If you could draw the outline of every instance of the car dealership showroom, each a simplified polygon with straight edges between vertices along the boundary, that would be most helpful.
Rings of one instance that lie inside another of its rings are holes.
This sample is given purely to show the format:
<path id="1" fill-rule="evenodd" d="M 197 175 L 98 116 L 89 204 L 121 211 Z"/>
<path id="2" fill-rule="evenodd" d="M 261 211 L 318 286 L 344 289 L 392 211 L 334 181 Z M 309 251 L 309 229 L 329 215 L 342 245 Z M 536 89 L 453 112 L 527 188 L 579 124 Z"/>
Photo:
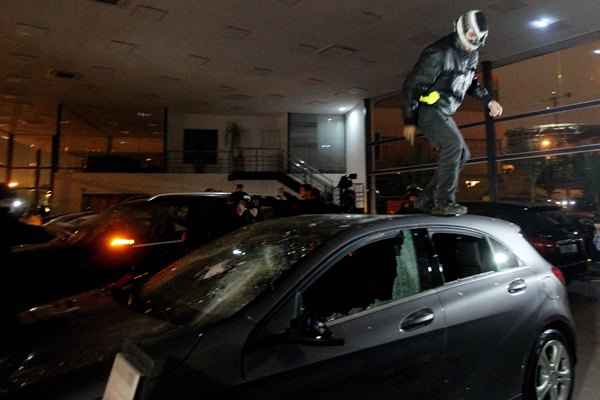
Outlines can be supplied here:
<path id="1" fill-rule="evenodd" d="M 0 2 L 0 235 L 1 297 L 0 399 L 133 400 L 223 398 L 258 399 L 372 399 L 599 400 L 600 396 L 600 6 L 599 0 L 4 0 Z"/>

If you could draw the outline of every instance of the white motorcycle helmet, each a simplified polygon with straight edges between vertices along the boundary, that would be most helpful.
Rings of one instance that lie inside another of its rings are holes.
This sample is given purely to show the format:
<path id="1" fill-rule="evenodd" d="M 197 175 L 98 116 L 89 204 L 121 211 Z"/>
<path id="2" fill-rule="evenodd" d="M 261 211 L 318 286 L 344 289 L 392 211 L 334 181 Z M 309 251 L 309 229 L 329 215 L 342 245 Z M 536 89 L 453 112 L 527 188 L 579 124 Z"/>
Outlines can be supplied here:
<path id="1" fill-rule="evenodd" d="M 488 35 L 488 26 L 487 19 L 481 10 L 470 10 L 458 18 L 458 19 L 455 23 L 455 30 L 461 44 L 466 51 L 472 52 L 479 49 L 485 45 Z"/>

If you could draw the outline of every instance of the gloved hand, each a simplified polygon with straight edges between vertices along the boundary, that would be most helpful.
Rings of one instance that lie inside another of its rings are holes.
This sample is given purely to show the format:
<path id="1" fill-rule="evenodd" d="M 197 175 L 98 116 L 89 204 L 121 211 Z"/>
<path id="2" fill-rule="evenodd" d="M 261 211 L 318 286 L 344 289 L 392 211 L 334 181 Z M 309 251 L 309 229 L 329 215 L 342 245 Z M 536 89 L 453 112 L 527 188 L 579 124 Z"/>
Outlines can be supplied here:
<path id="1" fill-rule="evenodd" d="M 413 146 L 415 141 L 416 131 L 416 126 L 414 125 L 405 125 L 403 135 L 404 133 L 404 138 L 409 142 L 411 146 Z"/>

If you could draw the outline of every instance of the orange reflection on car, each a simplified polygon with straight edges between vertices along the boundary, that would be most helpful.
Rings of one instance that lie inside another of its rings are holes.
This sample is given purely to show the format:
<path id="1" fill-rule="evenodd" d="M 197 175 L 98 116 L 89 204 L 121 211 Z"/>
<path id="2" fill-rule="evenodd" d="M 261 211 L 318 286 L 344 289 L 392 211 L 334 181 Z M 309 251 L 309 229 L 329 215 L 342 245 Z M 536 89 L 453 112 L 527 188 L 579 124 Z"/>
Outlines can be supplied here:
<path id="1" fill-rule="evenodd" d="M 110 239 L 109 243 L 109 247 L 114 248 L 121 248 L 134 245 L 136 241 L 130 238 L 119 236 L 115 236 Z"/>

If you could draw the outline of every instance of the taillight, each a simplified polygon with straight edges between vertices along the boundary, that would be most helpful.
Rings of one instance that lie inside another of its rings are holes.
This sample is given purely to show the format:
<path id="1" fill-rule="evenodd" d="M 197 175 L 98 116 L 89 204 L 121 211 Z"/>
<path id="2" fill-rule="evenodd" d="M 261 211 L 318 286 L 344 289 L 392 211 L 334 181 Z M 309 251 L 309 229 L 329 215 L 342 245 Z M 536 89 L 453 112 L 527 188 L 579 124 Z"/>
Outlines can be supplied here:
<path id="1" fill-rule="evenodd" d="M 531 244 L 540 252 L 544 252 L 552 249 L 556 246 L 555 242 L 547 240 L 541 239 L 533 239 L 535 240 L 530 240 Z"/>
<path id="2" fill-rule="evenodd" d="M 560 269 L 556 267 L 552 266 L 552 271 L 556 278 L 564 285 L 566 285 L 566 281 L 564 275 Z"/>

